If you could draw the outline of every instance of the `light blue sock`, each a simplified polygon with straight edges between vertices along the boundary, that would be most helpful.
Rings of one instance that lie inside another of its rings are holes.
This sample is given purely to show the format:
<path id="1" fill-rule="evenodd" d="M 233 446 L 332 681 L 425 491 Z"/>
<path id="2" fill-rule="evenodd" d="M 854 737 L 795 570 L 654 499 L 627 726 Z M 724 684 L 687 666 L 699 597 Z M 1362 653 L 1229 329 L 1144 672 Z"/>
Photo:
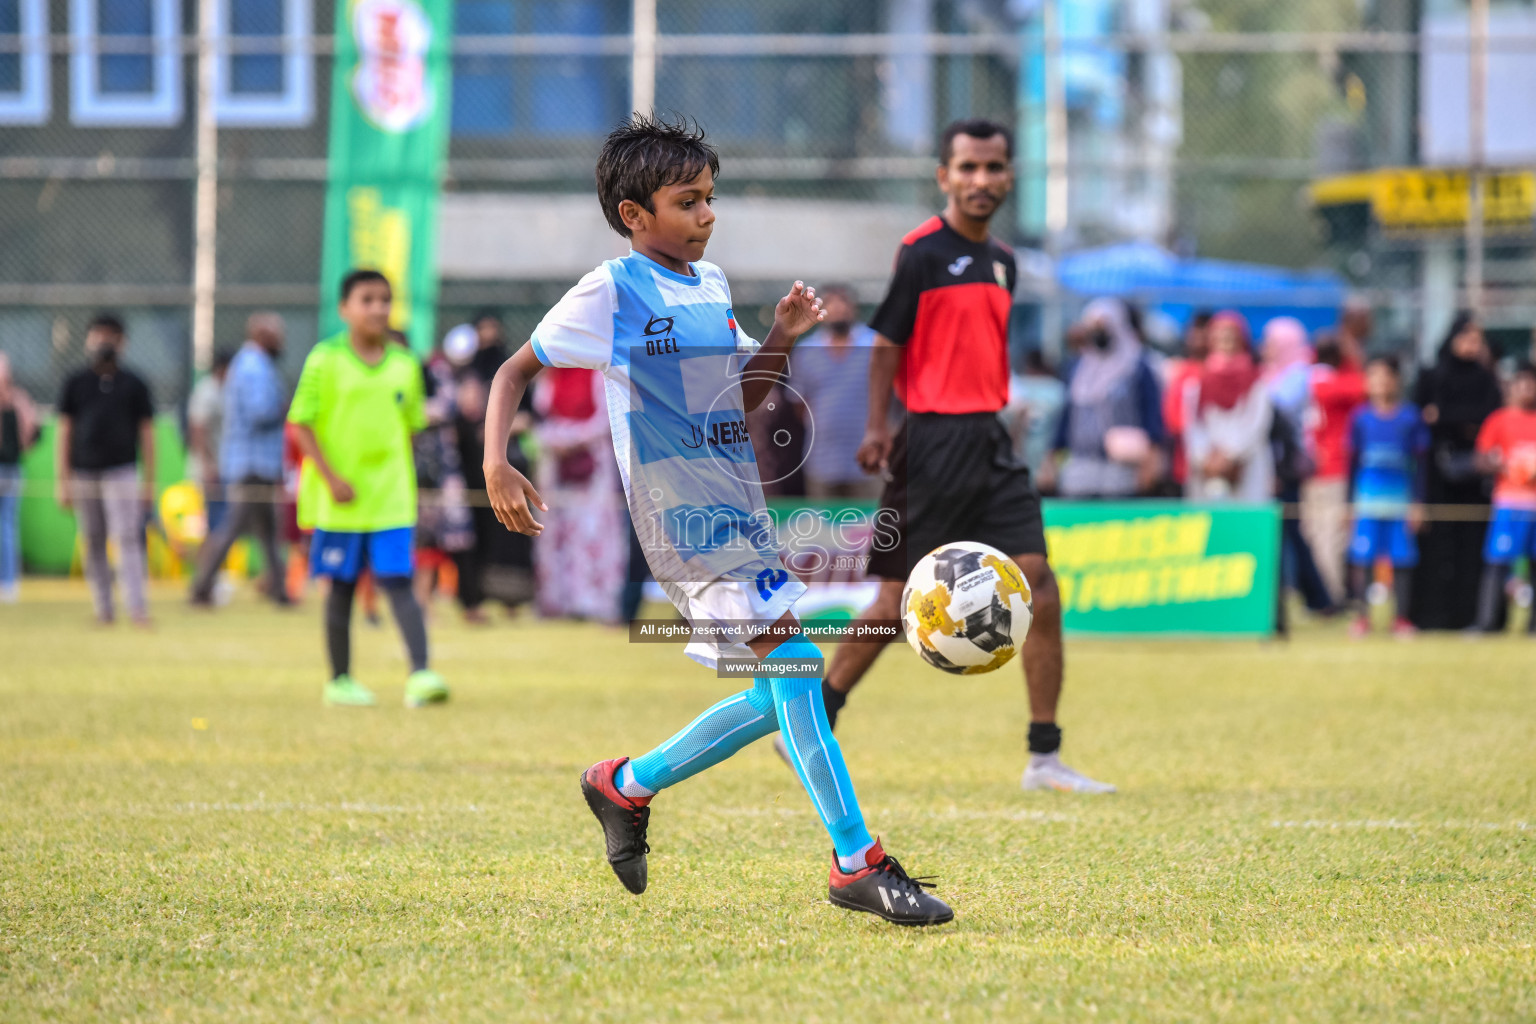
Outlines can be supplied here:
<path id="1" fill-rule="evenodd" d="M 728 758 L 748 744 L 777 730 L 779 726 L 775 713 L 773 694 L 766 680 L 757 680 L 753 689 L 740 692 L 715 704 L 663 744 L 625 766 L 632 770 L 633 780 L 646 790 L 656 792 L 676 784 Z"/>
<path id="2" fill-rule="evenodd" d="M 827 720 L 819 676 L 785 678 L 757 678 L 758 687 L 769 684 L 782 733 L 792 763 L 817 812 L 831 836 L 840 861 L 846 870 L 872 845 L 841 751 Z M 821 658 L 820 650 L 801 634 L 775 648 L 765 660 L 786 659 L 803 660 Z"/>

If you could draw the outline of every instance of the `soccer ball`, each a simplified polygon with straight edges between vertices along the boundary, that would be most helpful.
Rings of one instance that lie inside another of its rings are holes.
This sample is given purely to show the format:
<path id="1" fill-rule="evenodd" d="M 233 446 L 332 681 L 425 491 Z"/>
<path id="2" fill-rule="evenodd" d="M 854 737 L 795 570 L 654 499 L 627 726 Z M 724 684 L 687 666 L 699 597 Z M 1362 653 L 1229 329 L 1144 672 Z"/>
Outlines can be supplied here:
<path id="1" fill-rule="evenodd" d="M 1014 560 L 996 549 L 973 541 L 945 544 L 923 557 L 911 572 L 902 596 L 903 620 L 907 641 L 925 662 L 954 674 L 977 674 L 993 671 L 1011 660 L 1023 644 L 1033 618 L 1031 589 Z"/>

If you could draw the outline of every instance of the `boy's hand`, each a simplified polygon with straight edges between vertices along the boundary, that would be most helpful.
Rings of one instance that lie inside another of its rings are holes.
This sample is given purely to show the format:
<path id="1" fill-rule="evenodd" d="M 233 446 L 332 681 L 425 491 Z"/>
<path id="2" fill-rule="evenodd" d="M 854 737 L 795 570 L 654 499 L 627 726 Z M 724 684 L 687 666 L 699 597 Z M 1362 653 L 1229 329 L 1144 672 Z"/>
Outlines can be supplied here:
<path id="1" fill-rule="evenodd" d="M 503 460 L 486 467 L 487 490 L 493 510 L 499 522 L 512 531 L 535 537 L 542 533 L 543 527 L 531 515 L 531 505 L 547 512 L 548 507 L 542 500 L 533 486 L 523 475 Z"/>
<path id="2" fill-rule="evenodd" d="M 326 481 L 334 501 L 339 504 L 347 504 L 355 499 L 355 491 L 349 483 L 338 476 L 330 475 Z"/>
<path id="3" fill-rule="evenodd" d="M 826 317 L 821 302 L 816 296 L 813 288 L 809 288 L 801 281 L 797 281 L 788 294 L 777 303 L 775 310 L 775 322 L 779 329 L 791 337 L 797 337 L 822 321 Z"/>

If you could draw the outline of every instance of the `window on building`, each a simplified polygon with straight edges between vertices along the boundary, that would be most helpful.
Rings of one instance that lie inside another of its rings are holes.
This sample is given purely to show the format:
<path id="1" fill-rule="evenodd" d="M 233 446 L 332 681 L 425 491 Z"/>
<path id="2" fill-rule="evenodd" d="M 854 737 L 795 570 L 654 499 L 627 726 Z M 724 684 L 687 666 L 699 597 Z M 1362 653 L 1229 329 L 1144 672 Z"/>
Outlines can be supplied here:
<path id="1" fill-rule="evenodd" d="M 34 124 L 46 122 L 49 115 L 49 77 L 46 0 L 0 0 L 0 124 Z"/>
<path id="2" fill-rule="evenodd" d="M 472 54 L 454 57 L 453 64 L 452 132 L 456 135 L 471 137 L 492 137 L 510 134 L 514 124 L 513 97 L 513 58 L 506 55 Z M 513 34 L 513 4 L 508 0 L 459 0 L 455 14 L 455 29 L 458 36 L 492 36 Z"/>
<path id="3" fill-rule="evenodd" d="M 514 57 L 503 54 L 460 54 L 454 58 L 452 127 L 455 136 L 484 138 L 517 136 L 572 137 L 602 135 L 626 110 L 628 83 L 627 63 L 593 55 Z M 627 32 L 628 3 L 623 0 L 459 0 L 456 9 L 456 34 L 461 38 L 519 34 L 577 36 L 595 36 Z"/>
<path id="4" fill-rule="evenodd" d="M 313 118 L 313 66 L 310 46 L 312 19 L 311 0 L 221 0 L 216 4 L 214 32 L 220 44 L 215 70 L 215 106 L 221 125 L 274 127 L 307 125 Z"/>
<path id="5" fill-rule="evenodd" d="M 176 124 L 182 116 L 182 63 L 179 47 L 181 16 L 179 0 L 71 0 L 71 118 L 76 124 L 159 126 Z"/>

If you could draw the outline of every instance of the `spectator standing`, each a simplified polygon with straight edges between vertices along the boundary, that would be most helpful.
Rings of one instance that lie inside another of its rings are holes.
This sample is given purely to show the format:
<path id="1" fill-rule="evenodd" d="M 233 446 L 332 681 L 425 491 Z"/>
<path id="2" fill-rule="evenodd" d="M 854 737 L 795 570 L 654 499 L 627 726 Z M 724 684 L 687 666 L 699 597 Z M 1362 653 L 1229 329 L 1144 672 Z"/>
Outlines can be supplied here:
<path id="1" fill-rule="evenodd" d="M 1440 348 L 1435 364 L 1420 373 L 1414 396 L 1430 429 L 1431 451 L 1427 461 L 1425 499 L 1428 506 L 1462 506 L 1464 511 L 1441 518 L 1430 515 L 1419 537 L 1421 560 L 1410 618 L 1419 629 L 1463 630 L 1473 624 L 1477 605 L 1483 547 L 1487 530 L 1486 517 L 1465 515 L 1467 509 L 1490 505 L 1490 482 L 1477 465 L 1476 440 L 1483 423 L 1503 404 L 1502 392 L 1478 321 L 1465 311 L 1455 318 Z"/>
<path id="2" fill-rule="evenodd" d="M 287 410 L 286 395 L 277 364 L 285 344 L 285 325 L 277 313 L 255 313 L 246 321 L 246 341 L 231 362 L 223 390 L 224 407 L 220 459 L 222 479 L 229 489 L 229 506 L 224 522 L 199 553 L 198 568 L 191 587 L 190 600 L 194 605 L 211 606 L 217 573 L 233 544 L 243 535 L 254 535 L 261 545 L 267 579 L 263 589 L 271 600 L 282 607 L 291 603 L 287 592 L 283 561 L 278 548 L 278 517 L 283 479 L 284 422 Z"/>
<path id="3" fill-rule="evenodd" d="M 1358 305 L 1347 308 L 1337 337 L 1320 341 L 1311 381 L 1311 402 L 1309 443 L 1316 465 L 1314 476 L 1302 485 L 1302 532 L 1311 547 L 1319 569 L 1335 600 L 1345 593 L 1344 560 L 1349 542 L 1348 523 L 1347 436 L 1351 415 L 1366 401 L 1362 366 L 1365 344 L 1371 329 L 1370 309 Z"/>
<path id="4" fill-rule="evenodd" d="M 457 375 L 478 350 L 478 339 L 472 326 L 463 323 L 449 330 L 441 344 L 424 363 L 425 405 L 428 427 L 414 437 L 413 446 L 419 494 L 414 567 L 414 592 L 425 614 L 430 615 L 433 596 L 445 576 L 452 579 L 457 590 L 457 569 L 452 560 L 455 555 L 474 546 L 474 534 L 454 426 L 457 413 Z"/>
<path id="5" fill-rule="evenodd" d="M 21 457 L 36 440 L 38 422 L 35 408 L 29 396 L 13 379 L 9 359 L 4 353 L 0 353 L 0 603 L 15 603 L 19 598 L 21 563 L 19 524 L 19 503 L 21 495 Z"/>
<path id="6" fill-rule="evenodd" d="M 111 314 L 100 314 L 88 326 L 85 342 L 89 364 L 66 379 L 59 398 L 56 452 L 56 495 L 62 507 L 74 510 L 85 544 L 85 572 L 91 587 L 96 618 L 101 625 L 114 622 L 113 575 L 107 548 L 109 539 L 116 543 L 126 605 L 134 625 L 149 626 L 144 528 L 153 501 L 155 452 L 152 397 L 144 381 L 120 363 L 127 336 L 121 320 Z"/>
<path id="7" fill-rule="evenodd" d="M 1368 362 L 1365 375 L 1369 402 L 1353 415 L 1349 434 L 1350 493 L 1355 527 L 1349 553 L 1352 591 L 1364 595 L 1370 572 L 1379 560 L 1391 561 L 1396 602 L 1394 634 L 1409 637 L 1416 631 L 1407 617 L 1419 555 L 1414 536 L 1422 523 L 1423 471 L 1429 448 L 1429 436 L 1418 407 L 1401 401 L 1400 371 L 1395 358 L 1379 355 Z M 1369 612 L 1364 606 L 1351 624 L 1351 636 L 1362 637 L 1370 632 Z"/>
<path id="8" fill-rule="evenodd" d="M 1282 586 L 1297 590 L 1310 612 L 1330 614 L 1337 610 L 1302 531 L 1297 513 L 1302 483 L 1312 475 L 1315 465 L 1305 445 L 1305 427 L 1310 407 L 1313 352 L 1304 325 L 1292 317 L 1276 317 L 1265 323 L 1262 345 L 1262 378 L 1274 410 L 1272 441 L 1276 468 L 1277 496 L 1287 506 L 1282 519 L 1281 568 Z"/>
<path id="9" fill-rule="evenodd" d="M 1209 325 L 1212 315 L 1210 311 L 1201 310 L 1193 314 L 1185 333 L 1181 358 L 1169 360 L 1165 367 L 1163 402 L 1164 424 L 1171 453 L 1170 476 L 1181 494 L 1187 481 L 1187 466 L 1184 448 L 1184 404 L 1186 389 L 1201 376 L 1209 351 Z"/>
<path id="10" fill-rule="evenodd" d="M 1485 633 L 1497 632 L 1504 592 L 1516 560 L 1526 558 L 1536 583 L 1536 365 L 1523 361 L 1517 365 L 1509 387 L 1508 405 L 1489 416 L 1480 430 L 1476 445 L 1483 469 L 1497 477 L 1493 495 L 1493 513 L 1484 547 L 1484 566 L 1479 596 L 1476 630 Z M 1536 611 L 1527 619 L 1527 633 L 1536 637 Z"/>
<path id="11" fill-rule="evenodd" d="M 499 367 L 511 356 L 505 338 L 505 330 L 499 314 L 495 310 L 485 309 L 476 313 L 472 323 L 478 337 L 478 348 L 471 359 L 470 368 L 488 388 Z"/>
<path id="12" fill-rule="evenodd" d="M 881 485 L 880 478 L 864 474 L 855 457 L 863 436 L 867 418 L 869 365 L 875 337 L 873 329 L 857 321 L 857 309 L 849 289 L 835 285 L 821 291 L 827 318 L 819 329 L 801 340 L 791 356 L 788 399 L 799 407 L 811 448 L 804 455 L 805 494 L 813 498 L 878 498 Z"/>
<path id="13" fill-rule="evenodd" d="M 1087 305 L 1081 320 L 1086 342 L 1068 381 L 1068 396 L 1057 431 L 1055 448 L 1066 456 L 1058 478 L 1049 460 L 1042 475 L 1042 485 L 1048 488 L 1055 482 L 1062 496 L 1077 498 L 1126 498 L 1152 489 L 1159 471 L 1158 450 L 1164 439 L 1160 388 L 1155 374 L 1146 359 L 1143 345 L 1131 325 L 1126 306 L 1118 299 L 1100 298 Z"/>
<path id="14" fill-rule="evenodd" d="M 550 507 L 543 515 L 543 528 L 535 554 L 538 610 L 542 616 L 577 618 L 617 622 L 627 559 L 628 536 L 620 506 L 620 481 L 612 451 L 604 377 L 592 369 L 552 368 L 543 372 L 535 383 L 534 410 L 538 417 L 535 433 L 539 441 L 539 491 Z"/>
<path id="15" fill-rule="evenodd" d="M 210 372 L 197 381 L 188 397 L 187 408 L 188 443 L 187 454 L 187 476 L 198 482 L 203 494 L 208 537 L 217 532 L 222 523 L 227 506 L 219 470 L 219 454 L 224 403 L 223 390 L 231 357 L 226 351 L 215 354 Z"/>
<path id="16" fill-rule="evenodd" d="M 1210 323 L 1211 352 L 1206 358 L 1200 377 L 1185 388 L 1184 415 L 1187 468 L 1186 493 L 1193 499 L 1267 502 L 1273 498 L 1275 487 L 1274 462 L 1270 444 L 1273 410 L 1253 355 L 1246 321 L 1234 311 L 1215 314 Z"/>
<path id="17" fill-rule="evenodd" d="M 1021 370 L 1010 375 L 1008 404 L 998 413 L 1012 441 L 1014 459 L 1028 466 L 1032 474 L 1038 475 L 1050 456 L 1066 400 L 1066 385 L 1050 370 L 1040 349 L 1031 349 L 1024 357 Z"/>

